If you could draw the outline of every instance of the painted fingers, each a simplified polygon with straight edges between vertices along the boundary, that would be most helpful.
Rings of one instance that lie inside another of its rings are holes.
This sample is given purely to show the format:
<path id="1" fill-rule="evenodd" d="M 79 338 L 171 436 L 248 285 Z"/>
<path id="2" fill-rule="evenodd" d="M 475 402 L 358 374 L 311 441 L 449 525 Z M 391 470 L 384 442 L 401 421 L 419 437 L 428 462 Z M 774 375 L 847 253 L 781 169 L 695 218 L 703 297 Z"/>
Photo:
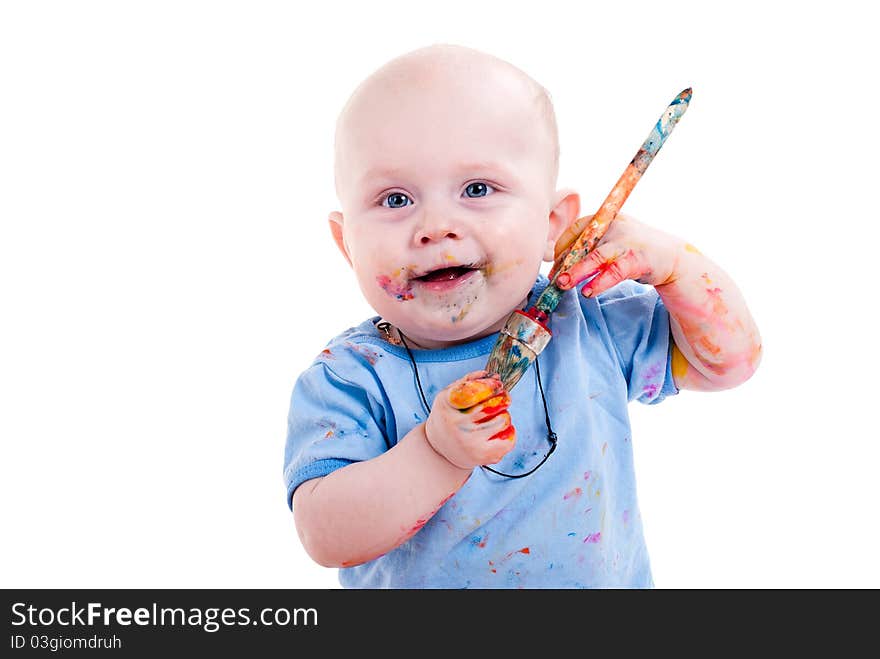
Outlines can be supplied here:
<path id="1" fill-rule="evenodd" d="M 453 383 L 437 396 L 426 426 L 426 436 L 435 451 L 457 466 L 464 468 L 497 463 L 514 447 L 516 433 L 508 410 L 511 400 L 498 375 L 480 371 L 476 371 Z"/>
<path id="2" fill-rule="evenodd" d="M 680 250 L 677 239 L 644 224 L 620 215 L 597 246 L 580 260 L 558 275 L 555 283 L 561 290 L 566 290 L 586 281 L 581 293 L 587 297 L 597 295 L 626 279 L 633 279 L 642 283 L 658 286 L 671 281 L 675 276 L 676 255 Z"/>

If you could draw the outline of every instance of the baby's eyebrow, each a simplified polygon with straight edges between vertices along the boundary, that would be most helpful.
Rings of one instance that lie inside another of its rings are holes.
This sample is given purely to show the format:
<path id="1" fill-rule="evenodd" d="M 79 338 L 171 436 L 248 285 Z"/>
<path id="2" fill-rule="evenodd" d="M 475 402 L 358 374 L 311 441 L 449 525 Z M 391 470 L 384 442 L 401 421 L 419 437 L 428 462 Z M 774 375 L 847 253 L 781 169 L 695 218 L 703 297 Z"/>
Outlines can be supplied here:
<path id="1" fill-rule="evenodd" d="M 454 174 L 461 175 L 468 173 L 496 173 L 503 177 L 514 178 L 508 168 L 496 162 L 488 161 L 480 161 L 461 164 L 455 167 Z M 367 184 L 372 181 L 379 178 L 398 178 L 405 174 L 408 170 L 406 168 L 398 167 L 379 166 L 368 169 L 360 178 L 360 184 Z"/>

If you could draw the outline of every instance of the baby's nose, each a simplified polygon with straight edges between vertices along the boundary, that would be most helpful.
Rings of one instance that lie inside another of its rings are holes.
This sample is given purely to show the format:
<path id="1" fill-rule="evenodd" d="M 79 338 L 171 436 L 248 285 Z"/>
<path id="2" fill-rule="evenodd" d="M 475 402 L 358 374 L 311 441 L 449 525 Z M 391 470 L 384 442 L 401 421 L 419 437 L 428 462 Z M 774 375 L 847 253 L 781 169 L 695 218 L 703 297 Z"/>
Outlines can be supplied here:
<path id="1" fill-rule="evenodd" d="M 442 241 L 444 239 L 458 240 L 462 235 L 461 229 L 457 222 L 450 219 L 450 216 L 444 213 L 424 213 L 414 235 L 414 243 L 417 245 L 424 245 L 434 242 Z"/>
<path id="2" fill-rule="evenodd" d="M 418 231 L 415 237 L 417 244 L 424 245 L 433 242 L 439 241 L 445 238 L 456 240 L 460 237 L 456 229 L 439 227 L 440 228 L 433 229 L 425 228 Z"/>

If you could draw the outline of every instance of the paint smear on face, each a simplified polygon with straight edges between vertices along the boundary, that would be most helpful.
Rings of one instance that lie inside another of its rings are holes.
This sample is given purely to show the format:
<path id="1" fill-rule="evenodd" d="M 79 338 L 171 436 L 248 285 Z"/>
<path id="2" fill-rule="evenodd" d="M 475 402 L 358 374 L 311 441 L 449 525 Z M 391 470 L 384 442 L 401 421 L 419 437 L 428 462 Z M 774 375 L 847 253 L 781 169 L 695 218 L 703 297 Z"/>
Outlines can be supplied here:
<path id="1" fill-rule="evenodd" d="M 453 323 L 459 322 L 464 319 L 474 304 L 477 299 L 474 299 L 467 302 L 462 308 L 457 315 L 451 317 L 452 324 Z"/>
<path id="2" fill-rule="evenodd" d="M 483 268 L 484 275 L 488 278 L 489 277 L 495 276 L 514 269 L 522 265 L 524 259 L 518 259 L 510 262 L 495 264 L 490 264 Z"/>
<path id="3" fill-rule="evenodd" d="M 411 286 L 406 276 L 402 275 L 404 269 L 397 269 L 390 276 L 386 275 L 380 275 L 376 277 L 377 284 L 390 296 L 400 301 L 405 301 L 412 300 L 414 296 Z"/>

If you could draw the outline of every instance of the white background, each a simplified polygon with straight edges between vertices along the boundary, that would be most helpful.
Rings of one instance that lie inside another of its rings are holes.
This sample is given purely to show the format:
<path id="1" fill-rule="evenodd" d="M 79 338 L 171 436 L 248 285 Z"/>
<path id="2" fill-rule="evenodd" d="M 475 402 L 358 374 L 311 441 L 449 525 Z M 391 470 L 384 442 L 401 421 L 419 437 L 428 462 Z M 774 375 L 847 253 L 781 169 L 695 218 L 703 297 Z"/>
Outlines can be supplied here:
<path id="1" fill-rule="evenodd" d="M 460 2 L 431 3 L 107 2 L 4 2 L 0 7 L 0 479 L 3 536 L 0 584 L 4 587 L 337 587 L 336 571 L 314 565 L 300 546 L 285 499 L 282 460 L 289 395 L 295 379 L 332 336 L 372 314 L 330 238 L 325 216 L 337 207 L 332 178 L 333 127 L 338 111 L 358 82 L 393 56 L 437 41 L 472 46 L 511 61 L 549 89 L 557 111 L 562 149 L 560 183 L 582 193 L 583 213 L 594 212 L 668 102 L 687 85 L 695 90 L 690 109 L 625 206 L 625 212 L 694 243 L 735 278 L 762 330 L 766 357 L 754 378 L 732 392 L 684 393 L 655 407 L 631 405 L 641 507 L 657 587 L 880 587 L 878 376 L 876 312 L 878 113 L 876 25 L 862 2 L 710 3 Z"/>

